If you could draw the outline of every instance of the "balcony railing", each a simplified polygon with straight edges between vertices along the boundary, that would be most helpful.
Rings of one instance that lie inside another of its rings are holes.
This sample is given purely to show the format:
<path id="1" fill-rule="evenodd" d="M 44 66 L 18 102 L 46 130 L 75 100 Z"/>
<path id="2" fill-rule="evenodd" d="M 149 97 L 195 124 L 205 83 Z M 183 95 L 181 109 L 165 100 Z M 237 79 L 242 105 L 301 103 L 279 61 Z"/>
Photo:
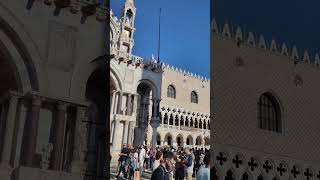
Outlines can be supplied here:
<path id="1" fill-rule="evenodd" d="M 160 127 L 168 129 L 173 129 L 187 131 L 204 131 L 202 132 L 210 134 L 210 130 L 206 129 L 202 129 L 191 127 L 180 126 L 180 127 L 178 126 L 165 124 L 161 124 Z"/>

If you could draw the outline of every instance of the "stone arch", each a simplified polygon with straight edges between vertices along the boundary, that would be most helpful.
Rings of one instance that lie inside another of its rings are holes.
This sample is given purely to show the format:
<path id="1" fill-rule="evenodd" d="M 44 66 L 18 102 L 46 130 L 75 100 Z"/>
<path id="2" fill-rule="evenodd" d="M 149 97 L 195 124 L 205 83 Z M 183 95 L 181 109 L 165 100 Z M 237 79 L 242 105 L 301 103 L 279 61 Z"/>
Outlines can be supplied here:
<path id="1" fill-rule="evenodd" d="M 186 127 L 189 127 L 190 123 L 189 122 L 189 117 L 187 115 L 185 118 L 185 123 L 184 123 Z"/>
<path id="2" fill-rule="evenodd" d="M 87 172 L 92 172 L 98 176 L 102 176 L 105 172 L 103 171 L 106 167 L 105 158 L 106 160 L 106 154 L 110 154 L 110 150 L 107 146 L 105 142 L 110 136 L 110 132 L 105 132 L 107 124 L 106 122 L 107 116 L 110 116 L 106 110 L 108 106 L 108 100 L 109 98 L 107 93 L 108 87 L 107 83 L 104 82 L 108 78 L 107 73 L 104 67 L 100 67 L 93 72 L 92 73 L 87 81 L 86 88 L 86 98 L 90 104 L 88 110 L 88 124 L 97 124 L 94 126 L 89 126 L 88 132 L 87 137 L 88 135 L 88 147 L 100 147 L 98 148 L 91 149 L 92 153 L 87 157 L 88 161 L 86 169 Z"/>
<path id="3" fill-rule="evenodd" d="M 199 118 L 199 129 L 202 129 L 203 127 L 203 118 Z"/>
<path id="4" fill-rule="evenodd" d="M 171 133 L 167 133 L 164 138 L 165 144 L 169 146 L 172 146 L 173 144 L 173 135 Z"/>
<path id="5" fill-rule="evenodd" d="M 189 126 L 192 127 L 194 126 L 194 119 L 192 115 L 190 118 L 190 121 Z"/>
<path id="6" fill-rule="evenodd" d="M 161 145 L 161 141 L 162 141 L 160 133 L 157 132 L 157 141 L 156 139 L 157 143 L 155 144 L 160 145 Z"/>
<path id="7" fill-rule="evenodd" d="M 186 139 L 186 145 L 193 145 L 193 137 L 190 135 L 188 135 Z"/>
<path id="8" fill-rule="evenodd" d="M 169 117 L 169 125 L 174 125 L 174 114 L 172 112 Z"/>
<path id="9" fill-rule="evenodd" d="M 202 145 L 203 144 L 202 140 L 202 136 L 200 135 L 198 136 L 197 136 L 195 144 L 198 146 Z"/>
<path id="10" fill-rule="evenodd" d="M 115 84 L 117 90 L 122 90 L 122 85 L 121 81 L 117 72 L 114 68 L 110 67 L 110 80 L 114 80 L 113 81 Z"/>
<path id="11" fill-rule="evenodd" d="M 180 122 L 178 115 L 179 114 L 176 114 L 174 120 L 174 125 L 177 126 L 179 125 L 179 120 Z"/>
<path id="12" fill-rule="evenodd" d="M 197 128 L 199 127 L 199 123 L 198 125 L 199 122 L 197 117 L 195 117 L 194 123 L 194 127 Z"/>
<path id="13" fill-rule="evenodd" d="M 151 80 L 147 79 L 143 79 L 138 82 L 136 87 L 134 88 L 137 90 L 139 85 L 144 84 L 150 87 L 152 92 L 152 98 L 161 99 L 159 93 L 160 90 L 158 90 L 156 85 Z"/>
<path id="14" fill-rule="evenodd" d="M 165 112 L 164 115 L 163 124 L 168 124 L 169 116 L 167 112 Z"/>
<path id="15" fill-rule="evenodd" d="M 41 61 L 39 53 L 35 45 L 22 26 L 20 22 L 11 15 L 11 13 L 0 4 L 0 46 L 2 57 L 6 63 L 13 73 L 13 77 L 16 82 L 17 87 L 15 90 L 20 92 L 25 93 L 31 90 L 40 91 L 39 73 L 35 62 L 39 62 Z M 46 88 L 46 83 L 42 85 Z M 41 78 L 45 78 L 44 74 Z M 42 83 L 47 82 L 47 80 Z"/>
<path id="16" fill-rule="evenodd" d="M 182 143 L 184 143 L 184 139 L 182 135 L 180 134 L 179 133 L 176 137 L 176 140 L 177 146 L 181 147 L 185 144 Z"/>
<path id="17" fill-rule="evenodd" d="M 184 126 L 184 123 L 185 119 L 183 115 L 181 115 L 180 118 L 180 126 Z"/>
<path id="18" fill-rule="evenodd" d="M 205 146 L 209 146 L 210 144 L 210 137 L 208 136 L 204 138 L 204 144 Z"/>

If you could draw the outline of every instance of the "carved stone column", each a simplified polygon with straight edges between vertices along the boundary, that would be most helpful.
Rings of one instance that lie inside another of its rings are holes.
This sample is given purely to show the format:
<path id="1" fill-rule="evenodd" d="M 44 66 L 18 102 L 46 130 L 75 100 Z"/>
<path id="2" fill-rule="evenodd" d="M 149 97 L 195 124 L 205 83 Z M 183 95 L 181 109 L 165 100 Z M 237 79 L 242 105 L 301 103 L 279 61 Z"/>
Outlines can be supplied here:
<path id="1" fill-rule="evenodd" d="M 17 127 L 17 134 L 16 136 L 17 140 L 15 150 L 14 164 L 13 167 L 17 167 L 20 166 L 21 150 L 23 139 L 23 135 L 24 127 L 26 122 L 27 116 L 27 109 L 24 98 L 23 100 L 22 98 L 21 102 L 19 114 L 19 121 Z"/>
<path id="2" fill-rule="evenodd" d="M 117 112 L 116 110 L 117 114 L 122 114 L 122 104 L 123 92 L 121 91 L 119 91 L 118 95 Z"/>
<path id="3" fill-rule="evenodd" d="M 131 96 L 133 95 L 129 94 L 128 93 L 127 102 L 127 106 L 126 104 L 127 108 L 126 111 L 126 115 L 132 115 L 132 103 Z"/>
<path id="4" fill-rule="evenodd" d="M 122 141 L 123 144 L 126 144 L 128 141 L 128 135 L 129 125 L 129 121 L 125 121 L 124 126 L 124 133 Z"/>
<path id="5" fill-rule="evenodd" d="M 14 93 L 10 93 L 9 105 L 7 114 L 5 131 L 4 138 L 4 142 L 2 156 L 2 160 L 1 164 L 5 166 L 12 166 L 11 158 L 11 154 L 13 151 L 13 146 L 12 148 L 13 142 L 13 135 L 15 126 L 17 110 L 18 100 L 19 97 L 15 94 Z"/>
<path id="6" fill-rule="evenodd" d="M 53 130 L 53 135 L 52 139 L 53 143 L 52 164 L 52 166 L 51 166 L 53 170 L 61 170 L 62 164 L 63 154 L 64 140 L 65 130 L 66 116 L 66 112 L 67 104 L 62 102 L 58 102 L 57 109 L 57 117 L 55 120 Z"/>
<path id="7" fill-rule="evenodd" d="M 22 162 L 23 165 L 32 167 L 33 165 L 33 161 L 34 155 L 36 148 L 38 132 L 39 120 L 39 116 L 41 105 L 41 101 L 40 97 L 36 95 L 32 95 L 32 99 L 31 110 L 29 116 L 29 117 L 26 122 L 25 129 L 23 130 L 27 131 L 23 134 L 25 135 L 23 143 Z"/>
<path id="8" fill-rule="evenodd" d="M 74 148 L 73 153 L 72 168 L 72 172 L 78 172 L 78 174 L 81 170 L 81 164 L 84 159 L 80 158 L 82 157 L 81 154 L 83 153 L 83 149 L 81 147 L 81 137 L 83 133 L 81 127 L 83 125 L 83 121 L 84 121 L 86 117 L 85 118 L 86 109 L 88 108 L 79 106 L 77 108 L 77 118 L 75 122 L 74 146 L 72 147 Z"/>
<path id="9" fill-rule="evenodd" d="M 112 94 L 111 108 L 110 112 L 111 114 L 115 114 L 116 100 L 116 95 L 117 91 L 113 91 Z"/>
<path id="10" fill-rule="evenodd" d="M 154 147 L 156 147 L 157 143 L 157 134 L 158 136 L 157 131 L 158 126 L 159 128 L 160 122 L 160 118 L 158 117 L 152 117 L 151 122 L 151 124 L 150 124 L 152 128 L 152 136 L 151 145 Z"/>
<path id="11" fill-rule="evenodd" d="M 117 151 L 121 149 L 122 132 L 120 128 L 120 120 L 116 119 L 115 118 L 114 123 L 115 125 L 113 137 L 113 142 L 112 147 L 113 145 L 113 150 Z"/>
<path id="12" fill-rule="evenodd" d="M 134 95 L 133 105 L 132 112 L 132 116 L 136 116 L 137 115 L 138 101 L 139 96 L 138 95 Z"/>
<path id="13" fill-rule="evenodd" d="M 127 144 L 131 144 L 132 146 L 133 140 L 133 136 L 134 132 L 133 134 L 135 126 L 134 123 L 136 122 L 130 122 L 129 125 L 129 132 Z"/>

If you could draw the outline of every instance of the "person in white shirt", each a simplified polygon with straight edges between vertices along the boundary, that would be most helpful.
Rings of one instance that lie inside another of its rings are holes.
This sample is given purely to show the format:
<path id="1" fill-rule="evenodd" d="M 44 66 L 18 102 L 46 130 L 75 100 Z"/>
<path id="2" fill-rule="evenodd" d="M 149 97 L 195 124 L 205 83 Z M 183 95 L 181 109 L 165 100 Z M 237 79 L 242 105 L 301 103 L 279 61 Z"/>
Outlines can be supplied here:
<path id="1" fill-rule="evenodd" d="M 145 156 L 146 156 L 146 152 L 144 147 L 145 146 L 141 145 L 139 155 L 139 167 L 141 177 L 142 175 L 142 174 L 144 170 L 143 171 Z"/>

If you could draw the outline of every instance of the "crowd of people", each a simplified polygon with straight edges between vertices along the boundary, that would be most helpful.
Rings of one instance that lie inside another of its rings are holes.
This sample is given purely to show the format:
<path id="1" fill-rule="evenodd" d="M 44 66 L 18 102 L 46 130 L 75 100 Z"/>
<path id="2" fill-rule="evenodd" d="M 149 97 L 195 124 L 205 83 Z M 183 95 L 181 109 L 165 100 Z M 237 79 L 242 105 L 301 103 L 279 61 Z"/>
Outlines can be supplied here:
<path id="1" fill-rule="evenodd" d="M 121 152 L 119 155 L 117 172 L 116 179 L 120 177 L 125 179 L 136 180 L 140 180 L 144 173 L 151 173 L 151 180 L 190 180 L 194 179 L 199 180 L 210 180 L 210 154 L 208 149 L 202 148 L 194 148 L 184 147 L 186 148 L 179 147 L 175 148 L 167 146 L 161 147 L 151 147 L 142 145 L 136 149 L 130 145 L 123 144 L 122 147 Z"/>

